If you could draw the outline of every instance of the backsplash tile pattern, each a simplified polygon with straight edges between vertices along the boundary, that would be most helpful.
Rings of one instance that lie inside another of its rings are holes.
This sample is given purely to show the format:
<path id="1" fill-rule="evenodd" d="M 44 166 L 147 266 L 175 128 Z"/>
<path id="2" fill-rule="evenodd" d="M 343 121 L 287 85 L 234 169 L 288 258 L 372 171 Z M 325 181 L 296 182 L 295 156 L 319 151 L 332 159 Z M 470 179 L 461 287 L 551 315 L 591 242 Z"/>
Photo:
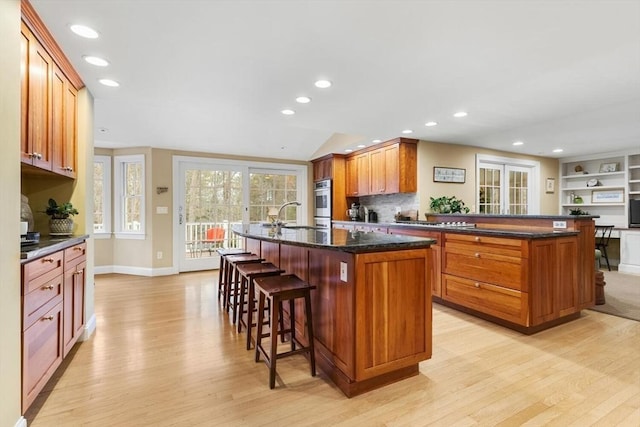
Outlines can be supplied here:
<path id="1" fill-rule="evenodd" d="M 395 220 L 396 207 L 399 206 L 403 211 L 408 210 L 417 210 L 419 207 L 419 199 L 417 193 L 397 193 L 399 194 L 363 196 L 359 198 L 360 205 L 365 207 L 378 213 L 378 222 L 394 222 Z M 419 212 L 419 219 L 422 214 Z"/>

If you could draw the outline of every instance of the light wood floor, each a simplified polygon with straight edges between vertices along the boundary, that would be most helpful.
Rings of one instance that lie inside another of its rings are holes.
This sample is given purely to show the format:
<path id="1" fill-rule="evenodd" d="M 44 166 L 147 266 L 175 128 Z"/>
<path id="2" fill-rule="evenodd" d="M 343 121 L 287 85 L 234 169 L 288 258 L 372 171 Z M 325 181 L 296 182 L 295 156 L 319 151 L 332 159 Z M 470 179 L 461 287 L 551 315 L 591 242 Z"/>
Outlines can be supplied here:
<path id="1" fill-rule="evenodd" d="M 244 334 L 238 336 L 231 326 L 225 313 L 218 309 L 214 272 L 152 278 L 117 275 L 96 276 L 95 307 L 98 328 L 92 339 L 78 345 L 27 414 L 29 426 L 254 426 L 258 425 L 377 426 L 433 425 L 442 426 L 535 426 L 640 425 L 640 322 L 587 310 L 575 321 L 529 337 L 436 304 L 433 311 L 433 358 L 420 364 L 420 375 L 349 400 L 321 374 L 311 378 L 306 359 L 298 356 L 278 361 L 278 379 L 275 390 L 268 389 L 268 368 L 253 361 L 253 353 L 245 350 Z"/>

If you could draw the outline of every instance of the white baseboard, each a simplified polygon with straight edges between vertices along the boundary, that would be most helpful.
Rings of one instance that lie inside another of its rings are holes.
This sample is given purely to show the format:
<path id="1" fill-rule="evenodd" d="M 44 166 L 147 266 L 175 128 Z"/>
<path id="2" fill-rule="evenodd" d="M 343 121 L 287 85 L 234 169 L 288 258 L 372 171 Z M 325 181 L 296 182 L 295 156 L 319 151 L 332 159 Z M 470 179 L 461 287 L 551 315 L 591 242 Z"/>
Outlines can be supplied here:
<path id="1" fill-rule="evenodd" d="M 82 335 L 77 339 L 80 341 L 86 341 L 92 336 L 96 329 L 96 317 L 94 313 L 91 317 L 85 324 Z"/>
<path id="2" fill-rule="evenodd" d="M 107 274 L 112 273 L 132 275 L 153 277 L 158 276 L 164 276 L 178 274 L 179 272 L 176 268 L 172 267 L 158 268 L 150 268 L 126 266 L 109 265 L 111 266 L 98 266 L 94 267 L 94 274 L 98 275 L 101 274 Z"/>
<path id="3" fill-rule="evenodd" d="M 618 272 L 626 274 L 629 274 L 640 275 L 640 266 L 631 264 L 619 264 L 618 267 Z"/>
<path id="4" fill-rule="evenodd" d="M 14 427 L 27 427 L 27 420 L 23 417 L 21 416 L 17 422 L 16 422 Z"/>

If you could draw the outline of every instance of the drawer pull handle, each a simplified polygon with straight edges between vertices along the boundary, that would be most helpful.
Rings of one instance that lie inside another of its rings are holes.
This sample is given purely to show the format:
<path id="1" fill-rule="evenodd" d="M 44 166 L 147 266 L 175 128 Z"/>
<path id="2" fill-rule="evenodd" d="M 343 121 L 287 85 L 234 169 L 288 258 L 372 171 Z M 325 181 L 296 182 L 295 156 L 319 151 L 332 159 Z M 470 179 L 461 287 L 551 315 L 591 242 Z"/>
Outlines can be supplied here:
<path id="1" fill-rule="evenodd" d="M 74 247 L 73 250 L 76 251 L 81 251 L 84 249 L 80 247 Z"/>
<path id="2" fill-rule="evenodd" d="M 480 284 L 477 282 L 475 282 L 474 285 L 476 288 L 480 288 Z"/>
<path id="3" fill-rule="evenodd" d="M 480 242 L 481 240 L 481 238 L 477 236 L 476 235 L 475 240 L 476 242 Z"/>
<path id="4" fill-rule="evenodd" d="M 77 275 L 79 275 L 83 273 L 81 271 L 77 271 L 72 274 Z"/>
<path id="5" fill-rule="evenodd" d="M 54 288 L 54 286 L 52 285 L 45 285 L 47 286 L 43 286 L 42 289 L 43 290 L 53 290 Z"/>
<path id="6" fill-rule="evenodd" d="M 43 320 L 52 321 L 54 318 L 55 317 L 51 315 L 47 317 L 43 317 L 42 321 Z"/>
<path id="7" fill-rule="evenodd" d="M 52 263 L 54 262 L 54 259 L 52 258 L 43 258 L 43 262 L 47 262 Z"/>
<path id="8" fill-rule="evenodd" d="M 477 258 L 480 258 L 480 253 L 476 253 L 473 255 Z"/>

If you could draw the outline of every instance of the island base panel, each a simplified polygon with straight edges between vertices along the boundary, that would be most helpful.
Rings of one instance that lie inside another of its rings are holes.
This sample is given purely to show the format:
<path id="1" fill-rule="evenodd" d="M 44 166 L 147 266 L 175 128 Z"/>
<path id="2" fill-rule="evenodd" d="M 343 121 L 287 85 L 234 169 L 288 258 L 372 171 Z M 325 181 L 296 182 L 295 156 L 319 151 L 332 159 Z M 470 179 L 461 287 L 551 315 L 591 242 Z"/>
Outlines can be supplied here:
<path id="1" fill-rule="evenodd" d="M 373 378 L 357 381 L 349 378 L 331 362 L 330 355 L 327 355 L 322 349 L 322 345 L 318 345 L 316 340 L 316 362 L 317 366 L 346 396 L 350 398 L 382 387 L 419 374 L 419 365 L 418 363 L 379 375 Z"/>

